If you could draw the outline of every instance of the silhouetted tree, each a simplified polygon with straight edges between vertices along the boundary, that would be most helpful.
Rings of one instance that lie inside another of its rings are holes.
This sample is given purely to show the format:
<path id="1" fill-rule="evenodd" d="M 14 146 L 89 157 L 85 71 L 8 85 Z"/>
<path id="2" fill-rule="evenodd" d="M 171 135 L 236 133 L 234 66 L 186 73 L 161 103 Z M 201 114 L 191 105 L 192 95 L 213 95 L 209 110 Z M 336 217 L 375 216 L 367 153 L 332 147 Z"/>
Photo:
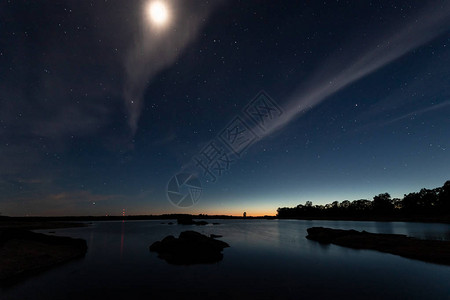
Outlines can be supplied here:
<path id="1" fill-rule="evenodd" d="M 368 211 L 372 209 L 372 202 L 368 200 L 364 199 L 359 199 L 361 200 L 356 200 L 351 202 L 351 204 L 350 208 L 354 211 Z"/>
<path id="2" fill-rule="evenodd" d="M 325 218 L 332 217 L 349 217 L 354 218 L 369 217 L 375 215 L 379 216 L 385 214 L 392 216 L 396 214 L 402 217 L 415 216 L 444 216 L 450 214 L 450 181 L 446 181 L 443 186 L 433 189 L 428 189 L 424 188 L 417 192 L 405 194 L 403 199 L 396 198 L 392 199 L 389 193 L 384 193 L 373 197 L 373 201 L 363 199 L 351 201 L 345 200 L 340 203 L 337 201 L 323 205 L 313 205 L 311 201 L 306 201 L 305 205 L 300 204 L 293 208 L 284 207 L 277 209 L 277 216 L 281 218 L 310 218 L 321 217 Z"/>
<path id="3" fill-rule="evenodd" d="M 443 212 L 448 213 L 450 213 L 450 179 L 448 182 L 447 180 L 439 192 L 439 207 L 443 209 Z"/>
<path id="4" fill-rule="evenodd" d="M 385 213 L 393 210 L 393 206 L 390 194 L 388 193 L 384 193 L 378 195 L 373 198 L 373 207 L 374 211 L 378 212 L 382 212 Z"/>
<path id="5" fill-rule="evenodd" d="M 409 213 L 414 212 L 418 210 L 420 206 L 419 204 L 420 202 L 420 198 L 418 193 L 412 192 L 414 193 L 405 194 L 403 199 L 402 202 L 402 208 L 404 211 Z"/>
<path id="6" fill-rule="evenodd" d="M 411 193 L 405 196 L 402 202 L 403 210 L 407 212 L 414 213 L 422 213 L 432 211 L 439 207 L 439 202 L 438 189 L 431 190 L 423 188 L 417 193 Z"/>
<path id="7" fill-rule="evenodd" d="M 347 210 L 350 206 L 351 204 L 349 200 L 346 200 L 342 201 L 342 202 L 340 206 L 341 209 Z"/>
<path id="8" fill-rule="evenodd" d="M 394 198 L 393 200 L 392 198 L 392 203 L 395 210 L 399 210 L 402 209 L 402 199 L 398 198 Z"/>
<path id="9" fill-rule="evenodd" d="M 336 201 L 332 202 L 331 206 L 333 206 L 330 208 L 337 210 L 339 207 L 339 201 Z"/>

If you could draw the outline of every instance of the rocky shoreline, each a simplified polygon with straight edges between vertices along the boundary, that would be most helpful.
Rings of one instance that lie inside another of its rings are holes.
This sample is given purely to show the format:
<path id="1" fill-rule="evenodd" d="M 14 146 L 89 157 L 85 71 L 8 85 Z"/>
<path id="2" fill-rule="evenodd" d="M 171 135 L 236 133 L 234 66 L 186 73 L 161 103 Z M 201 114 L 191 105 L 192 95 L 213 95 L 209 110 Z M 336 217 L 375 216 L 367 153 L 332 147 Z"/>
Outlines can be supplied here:
<path id="1" fill-rule="evenodd" d="M 346 230 L 318 227 L 307 228 L 308 235 L 305 237 L 323 244 L 332 244 L 355 249 L 362 249 L 375 250 L 381 252 L 397 255 L 407 258 L 445 265 L 450 265 L 450 241 L 424 240 L 409 237 L 405 235 L 391 234 L 375 234 L 364 231 L 360 232 L 355 230 Z"/>
<path id="2" fill-rule="evenodd" d="M 87 244 L 85 240 L 66 237 L 52 236 L 17 228 L 15 229 L 4 229 L 0 230 L 0 284 L 6 284 L 50 268 L 54 266 L 76 258 L 83 257 L 87 251 Z"/>

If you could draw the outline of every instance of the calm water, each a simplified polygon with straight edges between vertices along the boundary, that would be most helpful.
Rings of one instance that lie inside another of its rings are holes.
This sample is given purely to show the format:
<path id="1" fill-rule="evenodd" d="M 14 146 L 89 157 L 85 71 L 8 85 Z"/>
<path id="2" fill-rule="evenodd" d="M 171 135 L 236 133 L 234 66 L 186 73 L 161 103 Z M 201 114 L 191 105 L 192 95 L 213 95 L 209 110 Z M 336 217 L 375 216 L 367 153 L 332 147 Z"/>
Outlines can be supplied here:
<path id="1" fill-rule="evenodd" d="M 89 249 L 85 257 L 42 273 L 16 285 L 0 291 L 0 299 L 129 299 L 146 297 L 161 298 L 191 298 L 195 297 L 220 299 L 241 298 L 275 299 L 342 298 L 389 299 L 450 299 L 450 267 L 431 264 L 367 250 L 354 250 L 332 245 L 324 246 L 305 238 L 307 228 L 313 226 L 323 226 L 335 228 L 363 230 L 379 233 L 398 233 L 423 238 L 450 240 L 450 225 L 414 223 L 385 222 L 302 221 L 280 220 L 217 220 L 221 225 L 194 226 L 165 225 L 158 221 L 94 222 L 90 227 L 56 230 L 56 234 L 87 239 Z M 210 265 L 178 266 L 169 265 L 148 250 L 149 244 L 170 234 L 177 236 L 182 231 L 191 229 L 207 234 L 220 234 L 232 246 L 224 250 L 224 260 Z"/>

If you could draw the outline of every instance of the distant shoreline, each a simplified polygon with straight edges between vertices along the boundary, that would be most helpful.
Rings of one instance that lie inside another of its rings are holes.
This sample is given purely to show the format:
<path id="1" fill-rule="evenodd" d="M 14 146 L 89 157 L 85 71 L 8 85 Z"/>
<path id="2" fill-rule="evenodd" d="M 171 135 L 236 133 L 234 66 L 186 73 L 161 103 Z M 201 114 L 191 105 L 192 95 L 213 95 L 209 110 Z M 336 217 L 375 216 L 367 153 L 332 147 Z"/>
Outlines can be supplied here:
<path id="1" fill-rule="evenodd" d="M 74 227 L 82 227 L 87 225 L 79 222 L 104 221 L 141 220 L 171 220 L 179 218 L 181 216 L 188 216 L 194 219 L 221 219 L 225 220 L 230 219 L 237 219 L 254 220 L 263 219 L 272 220 L 277 219 L 281 220 L 334 221 L 389 222 L 405 222 L 428 223 L 437 223 L 450 224 L 450 216 L 396 216 L 349 217 L 341 216 L 326 217 L 316 216 L 297 218 L 293 218 L 270 216 L 253 216 L 249 217 L 221 215 L 200 215 L 178 214 L 166 214 L 162 215 L 146 215 L 124 216 L 71 216 L 49 217 L 8 217 L 4 216 L 0 217 L 0 228 L 18 228 L 34 230 L 41 229 L 67 228 Z"/>
<path id="2" fill-rule="evenodd" d="M 292 218 L 276 218 L 282 220 L 282 219 L 291 220 L 324 221 L 351 221 L 374 222 L 397 222 L 420 223 L 435 223 L 450 224 L 450 216 L 439 216 L 435 217 L 425 216 L 400 217 L 387 216 L 380 216 L 376 217 L 362 217 L 358 218 L 354 217 L 314 217 Z"/>

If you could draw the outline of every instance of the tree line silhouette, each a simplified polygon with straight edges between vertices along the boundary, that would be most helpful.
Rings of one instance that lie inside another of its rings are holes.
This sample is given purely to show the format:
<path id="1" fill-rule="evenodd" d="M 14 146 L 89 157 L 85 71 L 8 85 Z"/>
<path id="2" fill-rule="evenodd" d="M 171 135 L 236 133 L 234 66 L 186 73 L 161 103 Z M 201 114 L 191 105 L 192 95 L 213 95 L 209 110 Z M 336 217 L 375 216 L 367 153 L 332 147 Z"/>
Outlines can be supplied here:
<path id="1" fill-rule="evenodd" d="M 389 193 L 383 193 L 373 197 L 373 200 L 362 199 L 352 201 L 346 200 L 341 202 L 335 201 L 331 203 L 323 205 L 313 205 L 312 201 L 307 201 L 304 205 L 300 204 L 295 207 L 283 207 L 277 209 L 277 218 L 303 218 L 307 219 L 318 218 L 322 219 L 327 218 L 331 219 L 336 218 L 363 219 L 378 218 L 382 217 L 391 218 L 438 217 L 450 217 L 450 179 L 441 187 L 430 189 L 423 188 L 418 192 L 409 193 L 404 195 L 403 199 L 395 198 L 392 199 Z"/>

